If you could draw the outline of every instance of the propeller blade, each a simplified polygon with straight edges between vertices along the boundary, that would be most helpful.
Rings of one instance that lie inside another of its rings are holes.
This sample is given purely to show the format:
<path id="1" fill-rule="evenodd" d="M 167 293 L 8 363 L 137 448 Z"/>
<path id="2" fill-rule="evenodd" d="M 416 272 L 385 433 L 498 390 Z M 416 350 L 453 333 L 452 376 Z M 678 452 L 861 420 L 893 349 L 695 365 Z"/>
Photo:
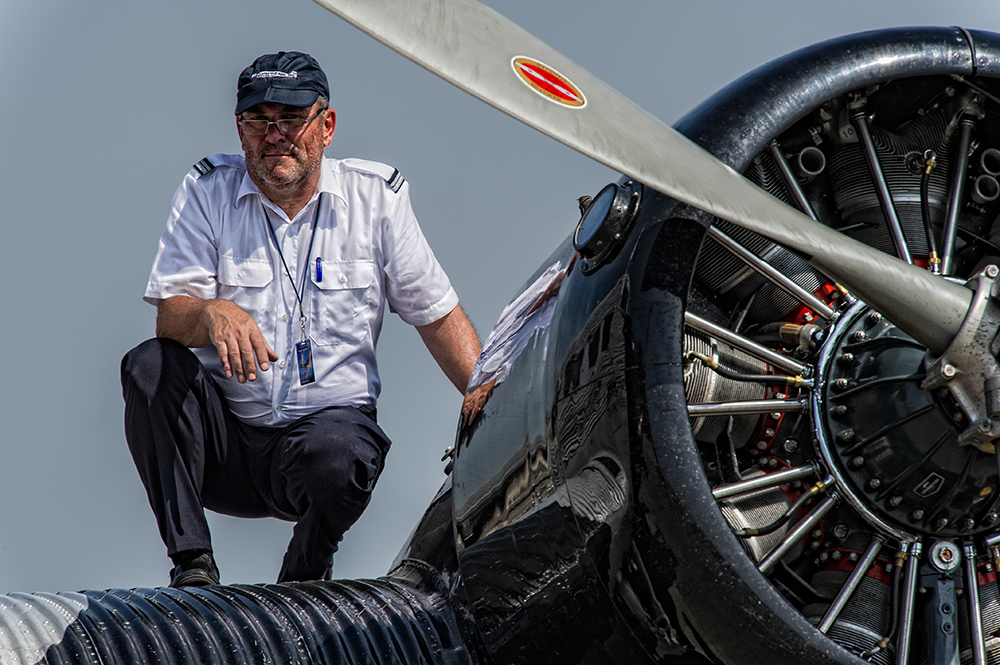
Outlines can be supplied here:
<path id="1" fill-rule="evenodd" d="M 972 291 L 889 256 L 814 221 L 776 199 L 574 63 L 477 0 L 316 0 L 319 4 L 425 68 L 502 111 L 607 166 L 671 196 L 769 238 L 805 256 L 815 268 L 844 285 L 937 354 L 945 350 L 956 334 L 970 306 Z"/>

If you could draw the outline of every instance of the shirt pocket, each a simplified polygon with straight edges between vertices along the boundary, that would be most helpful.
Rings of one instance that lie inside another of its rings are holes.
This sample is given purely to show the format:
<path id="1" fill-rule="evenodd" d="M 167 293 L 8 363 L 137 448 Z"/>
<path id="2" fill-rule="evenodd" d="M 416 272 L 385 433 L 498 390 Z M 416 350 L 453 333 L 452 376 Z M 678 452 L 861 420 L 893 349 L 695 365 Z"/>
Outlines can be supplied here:
<path id="1" fill-rule="evenodd" d="M 261 313 L 269 310 L 269 286 L 273 279 L 273 270 L 269 262 L 255 257 L 243 258 L 236 258 L 230 255 L 223 255 L 218 258 L 217 279 L 219 286 L 218 297 L 232 300 L 248 313 L 261 325 Z"/>
<path id="2" fill-rule="evenodd" d="M 309 334 L 317 345 L 357 344 L 363 341 L 369 333 L 370 323 L 378 306 L 375 296 L 375 262 L 370 259 L 340 260 L 320 260 L 321 270 L 318 275 L 314 265 L 310 266 L 310 277 L 314 288 L 313 307 L 313 319 Z"/>

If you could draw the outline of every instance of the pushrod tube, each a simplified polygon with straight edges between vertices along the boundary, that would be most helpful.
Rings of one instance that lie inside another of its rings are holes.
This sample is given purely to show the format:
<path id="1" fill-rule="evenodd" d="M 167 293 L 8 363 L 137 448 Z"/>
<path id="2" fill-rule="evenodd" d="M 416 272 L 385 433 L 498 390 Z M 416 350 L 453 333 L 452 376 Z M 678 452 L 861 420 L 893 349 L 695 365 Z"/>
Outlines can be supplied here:
<path id="1" fill-rule="evenodd" d="M 965 580 L 966 594 L 973 655 L 973 665 L 986 665 L 985 640 L 980 602 L 976 561 L 976 553 L 974 544 L 969 542 L 962 545 L 963 549 L 965 569 Z"/>
<path id="2" fill-rule="evenodd" d="M 952 274 L 953 260 L 959 215 L 964 194 L 965 175 L 968 168 L 969 150 L 975 126 L 973 119 L 968 116 L 963 116 L 960 125 L 960 138 L 958 144 L 948 209 L 944 231 L 942 254 L 942 273 L 946 275 Z"/>
<path id="3" fill-rule="evenodd" d="M 747 415 L 757 415 L 775 413 L 797 412 L 806 410 L 808 406 L 805 401 L 794 400 L 756 400 L 695 404 L 688 404 L 689 417 Z"/>
<path id="4" fill-rule="evenodd" d="M 909 264 L 913 263 L 903 231 L 882 169 L 877 154 L 871 135 L 867 119 L 862 110 L 852 114 L 852 120 L 858 134 L 863 151 L 870 170 L 897 253 L 902 260 Z"/>
<path id="5" fill-rule="evenodd" d="M 813 464 L 800 467 L 792 468 L 768 474 L 743 481 L 717 487 L 713 491 L 713 497 L 718 500 L 773 487 L 816 475 L 817 469 Z"/>
<path id="6" fill-rule="evenodd" d="M 783 558 L 788 551 L 816 525 L 834 506 L 839 497 L 836 491 L 832 493 L 822 502 L 786 536 L 784 540 L 762 560 L 757 569 L 765 575 Z"/>
<path id="7" fill-rule="evenodd" d="M 710 237 L 727 249 L 764 277 L 809 308 L 819 316 L 828 321 L 834 318 L 834 310 L 821 300 L 766 262 L 748 250 L 736 241 L 717 228 L 712 226 L 708 231 Z"/>
<path id="8" fill-rule="evenodd" d="M 912 637 L 916 592 L 919 575 L 920 556 L 922 549 L 921 541 L 915 541 L 909 547 L 905 580 L 904 585 L 902 609 L 899 619 L 899 623 L 896 665 L 908 665 L 911 639 Z M 904 552 L 907 550 L 904 543 Z"/>
<path id="9" fill-rule="evenodd" d="M 830 606 L 817 628 L 825 634 L 833 625 L 872 565 L 885 541 L 885 537 L 880 534 L 876 534 L 861 559 L 857 564 L 847 581 Z"/>
<path id="10" fill-rule="evenodd" d="M 769 151 L 794 198 L 799 208 L 813 220 L 819 221 L 818 218 L 800 185 L 797 179 L 791 170 L 782 152 L 777 140 L 772 140 L 769 146 Z"/>
<path id="11" fill-rule="evenodd" d="M 685 312 L 685 324 L 696 330 L 726 342 L 792 375 L 799 376 L 808 376 L 807 366 L 774 351 L 727 329 L 689 312 Z"/>

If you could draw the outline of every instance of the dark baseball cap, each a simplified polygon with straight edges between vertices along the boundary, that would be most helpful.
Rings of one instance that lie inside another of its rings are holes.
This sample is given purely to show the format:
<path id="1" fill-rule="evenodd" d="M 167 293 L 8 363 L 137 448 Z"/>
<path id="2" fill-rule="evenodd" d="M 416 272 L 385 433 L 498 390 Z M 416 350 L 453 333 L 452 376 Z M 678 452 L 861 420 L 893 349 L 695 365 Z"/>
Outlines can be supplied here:
<path id="1" fill-rule="evenodd" d="M 309 107 L 315 103 L 319 95 L 330 98 L 327 77 L 315 59 L 307 54 L 299 52 L 281 52 L 260 56 L 240 74 L 238 81 L 237 102 L 234 114 L 239 115 L 255 105 L 267 102 L 278 103 L 301 107 Z"/>

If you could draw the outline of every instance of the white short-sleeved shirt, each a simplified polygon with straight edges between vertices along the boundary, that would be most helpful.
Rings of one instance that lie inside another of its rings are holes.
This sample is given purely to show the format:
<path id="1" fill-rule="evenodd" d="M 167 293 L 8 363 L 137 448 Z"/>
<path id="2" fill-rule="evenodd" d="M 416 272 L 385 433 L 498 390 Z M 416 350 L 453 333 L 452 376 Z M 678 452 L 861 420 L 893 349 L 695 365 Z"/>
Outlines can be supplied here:
<path id="1" fill-rule="evenodd" d="M 380 393 L 375 350 L 383 319 L 385 301 L 408 325 L 426 325 L 451 312 L 459 299 L 421 232 L 410 205 L 408 185 L 390 167 L 369 161 L 324 159 L 317 192 L 292 221 L 258 189 L 247 174 L 242 155 L 215 155 L 207 159 L 216 167 L 205 175 L 193 168 L 176 191 L 144 296 L 149 303 L 181 294 L 201 299 L 224 298 L 235 302 L 253 317 L 279 359 L 253 381 L 241 384 L 224 374 L 214 346 L 194 350 L 222 388 L 234 413 L 249 424 L 266 426 L 283 424 L 330 405 L 372 405 Z M 304 269 L 307 273 L 303 302 L 308 337 L 311 341 L 316 382 L 300 386 L 295 345 L 302 337 L 297 298 L 266 225 L 271 223 L 296 287 L 301 290 Z M 311 254 L 307 256 L 314 220 L 318 220 Z"/>

